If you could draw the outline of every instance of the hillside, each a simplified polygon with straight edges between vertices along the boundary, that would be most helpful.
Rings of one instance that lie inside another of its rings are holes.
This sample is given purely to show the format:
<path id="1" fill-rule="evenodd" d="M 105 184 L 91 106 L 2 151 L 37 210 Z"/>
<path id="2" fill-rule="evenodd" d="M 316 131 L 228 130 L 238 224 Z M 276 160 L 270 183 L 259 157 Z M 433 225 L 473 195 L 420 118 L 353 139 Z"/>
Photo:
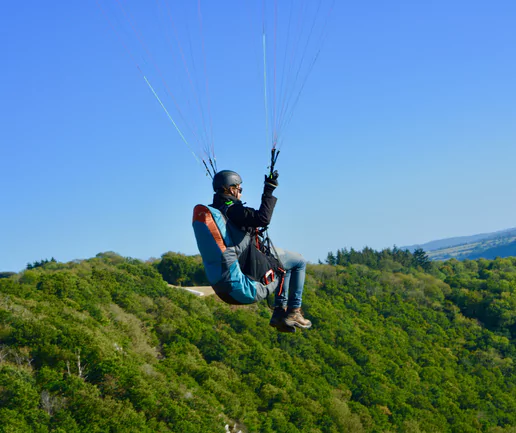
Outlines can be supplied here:
<path id="1" fill-rule="evenodd" d="M 445 260 L 451 258 L 456 258 L 460 260 L 470 259 L 485 258 L 492 259 L 498 256 L 505 257 L 516 255 L 516 228 L 513 228 L 500 231 L 469 236 L 457 237 L 438 240 L 426 243 L 402 247 L 402 249 L 407 249 L 412 252 L 419 248 L 423 249 L 428 255 L 431 260 Z"/>
<path id="2" fill-rule="evenodd" d="M 491 239 L 482 240 L 453 247 L 440 249 L 428 252 L 428 257 L 432 260 L 446 260 L 451 258 L 455 258 L 459 260 L 464 260 L 469 259 L 471 260 L 480 258 L 493 259 L 497 257 L 505 257 L 516 256 L 516 235 L 508 235 L 502 237 Z"/>
<path id="3" fill-rule="evenodd" d="M 311 265 L 305 289 L 305 314 L 314 324 L 313 330 L 281 335 L 267 325 L 271 314 L 264 303 L 245 307 L 231 307 L 212 297 L 199 297 L 168 285 L 159 273 L 160 263 L 147 263 L 109 253 L 85 261 L 65 263 L 48 262 L 19 274 L 0 279 L 0 430 L 16 432 L 224 432 L 227 425 L 244 432 L 355 432 L 469 432 L 510 433 L 516 428 L 516 377 L 513 360 L 516 355 L 516 259 L 433 262 L 426 272 L 386 256 L 375 265 Z"/>

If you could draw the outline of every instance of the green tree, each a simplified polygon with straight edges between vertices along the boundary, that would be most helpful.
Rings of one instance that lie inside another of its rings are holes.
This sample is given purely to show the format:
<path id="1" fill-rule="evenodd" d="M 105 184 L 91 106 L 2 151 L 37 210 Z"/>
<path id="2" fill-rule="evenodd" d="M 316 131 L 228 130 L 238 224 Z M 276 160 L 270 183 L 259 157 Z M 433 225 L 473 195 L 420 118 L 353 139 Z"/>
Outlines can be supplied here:
<path id="1" fill-rule="evenodd" d="M 170 252 L 163 254 L 161 260 L 157 265 L 157 270 L 162 275 L 163 279 L 170 284 L 184 286 L 207 285 L 209 284 L 207 280 L 201 258 L 199 255 L 193 256 L 188 256 L 177 253 Z"/>
<path id="2" fill-rule="evenodd" d="M 429 258 L 425 251 L 421 248 L 417 248 L 413 253 L 412 262 L 414 267 L 420 267 L 424 270 L 427 271 L 430 269 L 431 263 Z"/>

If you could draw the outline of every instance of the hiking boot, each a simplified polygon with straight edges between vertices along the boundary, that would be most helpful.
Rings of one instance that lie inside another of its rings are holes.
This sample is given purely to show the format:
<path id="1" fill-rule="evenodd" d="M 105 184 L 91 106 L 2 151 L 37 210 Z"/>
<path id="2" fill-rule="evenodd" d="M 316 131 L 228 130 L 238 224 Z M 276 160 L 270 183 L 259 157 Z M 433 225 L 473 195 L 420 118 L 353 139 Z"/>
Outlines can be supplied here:
<path id="1" fill-rule="evenodd" d="M 286 311 L 283 307 L 276 307 L 273 312 L 269 325 L 276 328 L 279 332 L 292 333 L 296 331 L 294 326 L 290 326 L 285 323 Z"/>
<path id="2" fill-rule="evenodd" d="M 286 309 L 282 307 L 275 307 L 273 311 L 273 312 L 269 325 L 273 327 L 277 327 L 280 324 L 284 322 L 284 319 L 286 315 Z"/>
<path id="3" fill-rule="evenodd" d="M 294 309 L 289 308 L 286 313 L 286 316 L 284 320 L 285 324 L 292 327 L 294 326 L 306 329 L 310 328 L 312 325 L 311 321 L 304 318 L 300 308 L 292 308 Z"/>

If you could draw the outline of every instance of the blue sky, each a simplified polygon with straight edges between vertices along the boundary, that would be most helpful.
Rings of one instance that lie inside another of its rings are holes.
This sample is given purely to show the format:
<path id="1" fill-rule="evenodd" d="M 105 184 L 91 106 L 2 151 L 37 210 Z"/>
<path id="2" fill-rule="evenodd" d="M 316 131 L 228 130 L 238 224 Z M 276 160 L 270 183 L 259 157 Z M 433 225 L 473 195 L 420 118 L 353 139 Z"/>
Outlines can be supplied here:
<path id="1" fill-rule="evenodd" d="M 139 66 L 178 124 L 183 117 L 203 131 L 202 115 L 213 142 L 219 169 L 236 169 L 244 178 L 244 200 L 257 208 L 271 145 L 266 139 L 262 42 L 262 2 L 253 0 L 202 1 L 202 33 L 196 2 L 122 0 L 148 50 L 142 48 L 116 0 L 46 3 L 31 1 L 5 4 L 0 19 L 3 46 L 0 73 L 0 198 L 0 271 L 21 271 L 28 262 L 53 257 L 60 261 L 88 258 L 106 250 L 145 260 L 172 250 L 194 255 L 197 251 L 190 220 L 194 204 L 212 202 L 210 182 L 143 79 Z M 301 31 L 287 31 L 290 1 L 280 0 L 277 15 L 272 0 L 266 0 L 269 129 L 274 108 L 274 24 L 276 16 L 276 94 L 296 77 L 287 65 L 300 60 L 284 50 L 292 33 L 308 43 L 306 60 L 320 53 L 303 89 L 291 91 L 301 96 L 280 139 L 278 203 L 269 233 L 277 245 L 300 253 L 314 262 L 339 248 L 388 247 L 421 243 L 435 239 L 493 231 L 515 226 L 516 140 L 516 5 L 513 1 L 447 0 L 427 2 L 397 1 L 336 1 L 327 27 L 322 14 L 316 16 L 313 2 L 296 2 L 292 23 L 316 24 L 311 38 Z M 173 32 L 173 24 L 189 67 L 191 86 Z M 202 110 L 197 109 L 192 88 L 197 88 Z M 329 12 L 331 1 L 322 0 L 322 11 Z M 179 115 L 166 88 L 177 100 Z M 194 149 L 198 145 L 191 136 L 187 140 Z"/>

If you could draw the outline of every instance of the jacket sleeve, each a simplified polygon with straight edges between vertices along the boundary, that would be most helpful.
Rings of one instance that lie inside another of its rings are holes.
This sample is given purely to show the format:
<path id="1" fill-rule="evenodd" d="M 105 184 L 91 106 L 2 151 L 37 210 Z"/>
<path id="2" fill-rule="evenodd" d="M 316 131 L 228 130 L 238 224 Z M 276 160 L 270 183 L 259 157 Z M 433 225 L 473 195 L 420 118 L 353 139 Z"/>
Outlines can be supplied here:
<path id="1" fill-rule="evenodd" d="M 260 208 L 256 210 L 252 208 L 243 206 L 242 202 L 233 205 L 228 209 L 226 214 L 229 220 L 240 227 L 265 227 L 269 225 L 272 217 L 273 211 L 277 201 L 277 198 L 272 195 L 273 188 L 266 184 L 262 196 Z"/>

